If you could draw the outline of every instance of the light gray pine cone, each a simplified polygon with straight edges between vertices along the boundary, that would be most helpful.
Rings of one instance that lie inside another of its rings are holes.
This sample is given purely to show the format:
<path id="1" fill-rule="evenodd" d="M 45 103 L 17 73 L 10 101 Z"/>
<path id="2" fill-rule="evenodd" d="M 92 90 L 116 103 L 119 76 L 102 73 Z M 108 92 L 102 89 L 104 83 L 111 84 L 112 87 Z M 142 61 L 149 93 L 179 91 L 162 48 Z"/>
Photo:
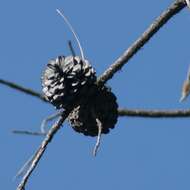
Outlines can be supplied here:
<path id="1" fill-rule="evenodd" d="M 83 133 L 84 135 L 91 136 L 97 136 L 98 134 L 98 127 L 96 122 L 96 118 L 98 118 L 102 125 L 102 133 L 106 134 L 109 133 L 110 129 L 113 129 L 117 121 L 118 115 L 118 104 L 117 104 L 115 95 L 106 87 L 105 86 L 101 88 L 101 89 L 95 86 L 93 90 L 94 93 L 88 97 L 85 97 L 85 100 L 80 102 L 69 115 L 68 119 L 72 127 L 76 132 Z"/>
<path id="2" fill-rule="evenodd" d="M 65 56 L 60 56 L 53 60 L 50 60 L 43 74 L 42 79 L 42 84 L 43 90 L 42 90 L 46 99 L 50 102 L 58 109 L 62 108 L 66 108 L 71 105 L 76 97 L 78 97 L 87 91 L 89 87 L 90 86 L 95 83 L 96 79 L 96 75 L 95 71 L 92 67 L 87 60 L 82 60 L 80 57 L 76 56 L 75 57 L 71 56 L 63 57 Z"/>

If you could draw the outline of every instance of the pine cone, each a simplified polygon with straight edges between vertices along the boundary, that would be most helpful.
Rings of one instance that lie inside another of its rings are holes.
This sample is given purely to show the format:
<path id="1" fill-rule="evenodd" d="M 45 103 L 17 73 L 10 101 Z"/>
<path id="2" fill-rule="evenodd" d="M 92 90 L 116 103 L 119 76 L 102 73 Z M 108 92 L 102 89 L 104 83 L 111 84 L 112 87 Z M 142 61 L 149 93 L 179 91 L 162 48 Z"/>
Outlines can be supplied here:
<path id="1" fill-rule="evenodd" d="M 58 109 L 62 108 L 66 108 L 71 105 L 76 97 L 83 96 L 81 95 L 87 91 L 88 91 L 89 86 L 90 86 L 95 83 L 96 79 L 96 73 L 87 60 L 83 60 L 77 56 L 74 57 L 72 56 L 63 57 L 65 56 L 60 56 L 53 60 L 49 61 L 49 62 L 42 77 L 42 81 L 43 91 L 45 98 L 49 101 Z"/>
<path id="2" fill-rule="evenodd" d="M 102 133 L 106 134 L 109 133 L 109 129 L 113 129 L 117 121 L 118 114 L 117 110 L 118 106 L 117 104 L 115 95 L 106 87 L 101 88 L 101 89 L 95 86 L 93 90 L 94 93 L 87 98 L 85 96 L 85 100 L 80 102 L 73 110 L 70 114 L 68 118 L 69 121 L 73 129 L 78 132 L 88 136 L 97 136 L 98 134 L 98 127 L 96 122 L 96 118 L 98 118 L 102 125 Z"/>

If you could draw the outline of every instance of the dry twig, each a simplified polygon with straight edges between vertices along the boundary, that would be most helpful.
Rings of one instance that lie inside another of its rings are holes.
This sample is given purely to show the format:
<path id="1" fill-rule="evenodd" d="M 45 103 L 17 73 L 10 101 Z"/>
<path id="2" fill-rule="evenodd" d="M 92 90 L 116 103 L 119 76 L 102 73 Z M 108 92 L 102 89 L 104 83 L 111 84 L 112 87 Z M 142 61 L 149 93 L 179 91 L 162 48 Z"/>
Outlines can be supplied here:
<path id="1" fill-rule="evenodd" d="M 97 152 L 100 146 L 100 143 L 102 131 L 102 123 L 101 122 L 97 117 L 96 120 L 98 128 L 98 133 L 97 140 L 95 146 L 93 150 L 93 156 L 96 156 L 97 154 Z"/>
<path id="2" fill-rule="evenodd" d="M 0 84 L 2 84 L 9 87 L 25 93 L 26 94 L 39 98 L 43 101 L 47 101 L 46 100 L 41 93 L 39 93 L 31 89 L 27 88 L 24 87 L 13 82 L 8 81 L 3 79 L 0 79 Z"/>
<path id="3" fill-rule="evenodd" d="M 45 138 L 42 142 L 40 146 L 34 155 L 33 159 L 32 157 L 32 162 L 29 168 L 26 173 L 23 177 L 21 182 L 17 188 L 17 190 L 25 190 L 25 186 L 30 176 L 36 167 L 47 147 L 47 146 L 51 141 L 55 133 L 59 130 L 62 125 L 62 124 L 67 117 L 69 113 L 69 111 L 65 111 L 61 117 L 58 120 L 52 127 L 47 134 Z"/>
<path id="4" fill-rule="evenodd" d="M 45 133 L 39 132 L 35 132 L 24 130 L 13 130 L 12 132 L 15 134 L 27 135 L 40 136 L 44 136 L 47 134 Z"/>
<path id="5" fill-rule="evenodd" d="M 145 110 L 133 109 L 135 110 L 129 109 L 119 109 L 118 112 L 119 116 L 125 116 L 136 117 L 140 117 L 157 118 L 169 118 L 186 117 L 190 117 L 190 109 L 184 110 Z"/>
<path id="6" fill-rule="evenodd" d="M 98 81 L 98 83 L 103 84 L 105 84 L 108 80 L 112 78 L 114 74 L 122 68 L 135 54 L 139 51 L 141 47 L 143 47 L 156 32 L 171 18 L 176 14 L 182 10 L 186 5 L 185 1 L 183 0 L 177 0 L 169 6 L 169 8 L 162 13 L 149 27 L 130 47 L 106 70 L 99 78 Z"/>

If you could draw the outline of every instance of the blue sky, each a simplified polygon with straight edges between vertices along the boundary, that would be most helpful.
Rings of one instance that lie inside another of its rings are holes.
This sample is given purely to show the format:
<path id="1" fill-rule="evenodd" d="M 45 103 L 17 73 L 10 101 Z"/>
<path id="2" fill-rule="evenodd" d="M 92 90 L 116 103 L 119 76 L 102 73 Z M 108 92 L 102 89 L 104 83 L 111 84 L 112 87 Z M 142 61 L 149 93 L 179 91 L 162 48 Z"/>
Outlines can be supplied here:
<path id="1" fill-rule="evenodd" d="M 126 118 L 119 118 L 115 128 L 109 135 L 103 136 L 100 150 L 96 158 L 92 157 L 92 149 L 97 139 L 84 136 L 74 132 L 66 122 L 51 143 L 27 185 L 27 190 L 34 189 L 67 189 L 71 190 L 78 189 L 98 189 L 122 190 L 126 189 L 135 190 L 182 190 L 190 190 L 190 133 L 189 118 L 168 119 Z M 0 77 L 37 90 L 41 92 L 41 74 L 49 59 L 54 58 L 59 55 L 70 55 L 66 41 L 70 40 L 74 41 L 73 36 L 55 10 L 57 8 L 62 8 L 79 35 L 85 54 L 99 75 L 130 46 L 158 15 L 173 2 L 172 0 L 158 1 L 147 0 L 143 1 L 133 1 L 120 0 L 114 1 L 103 1 L 99 0 L 93 1 L 82 0 L 78 1 L 70 0 L 61 1 L 57 0 L 52 1 L 38 0 L 28 1 L 20 0 L 14 1 L 0 0 L 0 21 L 1 25 L 0 36 L 0 52 L 1 62 Z M 185 78 L 190 61 L 189 49 L 190 17 L 190 11 L 186 8 L 179 14 L 171 19 L 138 53 L 129 63 L 108 82 L 118 99 L 119 107 L 147 109 L 181 109 L 190 107 L 190 99 L 183 103 L 179 103 L 182 83 Z M 21 136 L 11 134 L 12 129 L 38 130 L 42 119 L 55 112 L 53 106 L 44 103 L 37 99 L 0 85 L 1 122 L 0 143 L 1 154 L 0 161 L 0 189 L 15 189 L 19 180 L 12 181 L 13 177 L 22 165 L 38 147 L 42 139 L 41 137 Z M 76 50 L 79 54 L 76 44 L 74 44 Z"/>

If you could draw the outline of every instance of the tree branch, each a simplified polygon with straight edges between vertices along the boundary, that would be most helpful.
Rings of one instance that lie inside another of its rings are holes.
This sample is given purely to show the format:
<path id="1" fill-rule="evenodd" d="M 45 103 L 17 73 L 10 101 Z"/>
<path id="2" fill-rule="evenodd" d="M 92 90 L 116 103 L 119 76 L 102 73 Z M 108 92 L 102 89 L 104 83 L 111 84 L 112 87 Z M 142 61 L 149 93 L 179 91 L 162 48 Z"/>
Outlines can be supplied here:
<path id="1" fill-rule="evenodd" d="M 98 83 L 102 85 L 106 83 L 108 80 L 112 78 L 114 74 L 118 71 L 136 54 L 149 40 L 166 22 L 176 14 L 182 10 L 186 5 L 186 2 L 183 0 L 177 0 L 169 6 L 169 8 L 162 13 L 149 27 L 122 55 L 98 78 Z"/>
<path id="2" fill-rule="evenodd" d="M 11 132 L 15 134 L 26 135 L 39 136 L 44 136 L 48 133 L 37 132 L 35 132 L 24 130 L 14 130 Z"/>
<path id="3" fill-rule="evenodd" d="M 118 115 L 122 117 L 124 116 L 137 117 L 149 117 L 153 118 L 170 117 L 168 118 L 175 117 L 190 117 L 190 110 L 150 110 L 132 109 L 118 109 Z M 11 82 L 0 79 L 0 83 L 1 83 L 19 91 L 23 92 L 29 95 L 34 96 L 48 103 L 43 96 L 43 95 L 36 91 Z"/>
<path id="4" fill-rule="evenodd" d="M 17 188 L 17 190 L 25 190 L 25 186 L 30 176 L 36 167 L 41 158 L 47 147 L 47 146 L 51 141 L 53 137 L 60 128 L 62 125 L 62 124 L 67 117 L 69 113 L 69 111 L 65 111 L 61 117 L 58 120 L 51 128 L 47 134 L 45 138 L 42 142 L 40 146 L 34 155 L 33 159 L 32 157 L 32 162 L 29 168 L 26 173 L 23 177 L 21 182 Z"/>
<path id="5" fill-rule="evenodd" d="M 190 117 L 190 109 L 184 110 L 143 110 L 135 109 L 137 110 L 125 109 L 119 109 L 118 111 L 118 115 L 122 117 L 122 116 L 139 117 L 157 118 L 169 118 L 186 117 Z"/>
<path id="6" fill-rule="evenodd" d="M 26 94 L 39 98 L 43 101 L 47 101 L 42 94 L 35 91 L 31 89 L 27 88 L 24 87 L 13 82 L 8 81 L 6 80 L 0 79 L 0 84 L 2 84 L 9 87 L 25 93 Z"/>

